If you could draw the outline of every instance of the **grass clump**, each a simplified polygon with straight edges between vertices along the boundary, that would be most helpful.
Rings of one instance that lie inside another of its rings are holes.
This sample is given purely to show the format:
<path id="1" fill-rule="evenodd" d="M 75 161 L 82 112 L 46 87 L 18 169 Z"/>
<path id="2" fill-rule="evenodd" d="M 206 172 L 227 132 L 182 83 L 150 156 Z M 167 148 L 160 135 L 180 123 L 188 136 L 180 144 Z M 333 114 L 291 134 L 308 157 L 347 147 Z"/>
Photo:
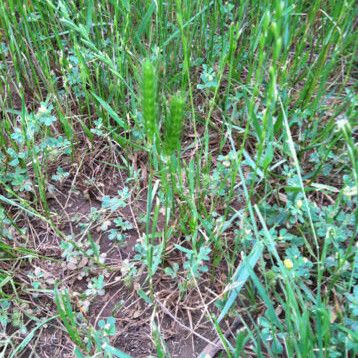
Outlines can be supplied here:
<path id="1" fill-rule="evenodd" d="M 146 1 L 0 0 L 0 355 L 6 357 L 34 356 L 105 357 L 151 356 L 166 357 L 352 357 L 358 354 L 357 336 L 358 258 L 356 244 L 358 222 L 357 195 L 358 180 L 357 125 L 355 4 L 353 0 L 196 1 L 192 0 Z"/>

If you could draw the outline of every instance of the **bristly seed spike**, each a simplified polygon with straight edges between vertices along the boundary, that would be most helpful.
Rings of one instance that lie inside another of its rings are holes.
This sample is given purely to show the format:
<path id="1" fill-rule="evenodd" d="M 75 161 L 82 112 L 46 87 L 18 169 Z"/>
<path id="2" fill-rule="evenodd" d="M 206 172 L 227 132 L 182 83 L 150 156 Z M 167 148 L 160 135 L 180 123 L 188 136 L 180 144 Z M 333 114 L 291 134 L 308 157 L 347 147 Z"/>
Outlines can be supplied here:
<path id="1" fill-rule="evenodd" d="M 148 143 L 153 143 L 157 132 L 158 123 L 157 114 L 157 89 L 155 68 L 152 62 L 148 59 L 146 59 L 143 64 L 142 71 L 143 80 L 142 87 L 142 106 L 144 125 L 144 129 L 147 137 Z"/>

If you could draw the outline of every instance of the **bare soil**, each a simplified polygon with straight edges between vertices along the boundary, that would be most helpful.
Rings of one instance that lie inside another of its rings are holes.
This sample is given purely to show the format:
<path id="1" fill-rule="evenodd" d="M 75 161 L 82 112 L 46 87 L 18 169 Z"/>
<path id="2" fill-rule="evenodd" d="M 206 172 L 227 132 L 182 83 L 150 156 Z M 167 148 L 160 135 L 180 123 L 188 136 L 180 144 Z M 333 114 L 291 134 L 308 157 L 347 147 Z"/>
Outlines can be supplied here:
<path id="1" fill-rule="evenodd" d="M 128 231 L 125 245 L 121 246 L 109 240 L 105 233 L 99 229 L 101 223 L 92 223 L 90 228 L 91 238 L 99 245 L 101 254 L 105 254 L 105 268 L 88 269 L 88 276 L 82 278 L 80 274 L 87 265 L 79 262 L 76 267 L 69 268 L 61 254 L 60 244 L 62 240 L 45 224 L 37 219 L 24 217 L 23 226 L 28 228 L 33 244 L 33 248 L 43 257 L 31 260 L 27 267 L 19 267 L 17 271 L 25 286 L 29 287 L 29 278 L 24 274 L 36 271 L 42 274 L 42 288 L 52 290 L 56 282 L 62 288 L 68 288 L 72 294 L 74 310 L 81 311 L 96 328 L 99 320 L 111 316 L 116 317 L 117 333 L 112 339 L 112 344 L 134 357 L 147 357 L 156 354 L 151 332 L 154 321 L 160 331 L 168 351 L 172 357 L 195 357 L 207 346 L 217 338 L 207 314 L 208 310 L 216 310 L 211 301 L 224 290 L 226 273 L 224 267 L 217 267 L 215 274 L 215 282 L 210 274 L 204 275 L 182 295 L 178 288 L 178 283 L 183 282 L 183 277 L 172 279 L 159 270 L 154 279 L 156 305 L 148 305 L 138 294 L 139 290 L 148 291 L 143 265 L 138 267 L 140 274 L 136 280 L 129 285 L 124 282 L 121 270 L 124 260 L 132 258 L 135 254 L 134 246 L 145 230 L 139 219 L 144 216 L 146 209 L 146 174 L 142 172 L 142 178 L 138 183 L 126 182 L 126 171 L 113 166 L 119 165 L 111 150 L 99 149 L 95 157 L 91 157 L 86 153 L 80 153 L 81 157 L 76 164 L 58 163 L 71 174 L 61 183 L 50 183 L 48 196 L 49 206 L 56 225 L 66 235 L 71 235 L 80 241 L 84 238 L 80 225 L 86 223 L 92 208 L 100 209 L 102 195 L 114 195 L 126 185 L 132 192 L 129 204 L 115 213 L 131 223 L 135 229 Z M 19 356 L 26 357 L 33 351 L 41 357 L 72 357 L 73 345 L 60 321 L 54 320 L 37 331 L 37 336 Z M 56 315 L 56 308 L 50 293 L 45 291 L 38 296 L 28 295 L 29 307 L 37 317 L 45 316 L 50 317 Z M 86 289 L 90 278 L 103 273 L 106 278 L 105 294 L 92 299 L 87 310 L 82 307 L 79 298 Z M 169 248 L 167 260 L 167 264 L 175 262 L 181 263 L 183 259 Z M 144 166 L 136 156 L 136 166 L 146 170 Z M 231 322 L 224 322 L 223 327 L 224 332 L 228 329 Z M 105 157 L 106 163 L 111 158 L 111 166 L 102 162 Z M 162 217 L 158 226 L 164 225 Z"/>

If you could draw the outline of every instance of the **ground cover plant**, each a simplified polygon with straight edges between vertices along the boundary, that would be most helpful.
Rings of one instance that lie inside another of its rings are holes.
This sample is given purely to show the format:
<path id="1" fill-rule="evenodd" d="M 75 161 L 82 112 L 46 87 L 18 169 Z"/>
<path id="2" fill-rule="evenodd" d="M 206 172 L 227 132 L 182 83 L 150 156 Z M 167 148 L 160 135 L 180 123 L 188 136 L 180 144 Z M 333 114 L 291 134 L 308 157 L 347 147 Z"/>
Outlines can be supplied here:
<path id="1" fill-rule="evenodd" d="M 356 3 L 351 0 L 273 1 L 147 0 L 0 0 L 0 357 L 353 357 L 358 351 L 357 317 L 358 313 L 357 198 L 358 176 L 356 66 Z"/>

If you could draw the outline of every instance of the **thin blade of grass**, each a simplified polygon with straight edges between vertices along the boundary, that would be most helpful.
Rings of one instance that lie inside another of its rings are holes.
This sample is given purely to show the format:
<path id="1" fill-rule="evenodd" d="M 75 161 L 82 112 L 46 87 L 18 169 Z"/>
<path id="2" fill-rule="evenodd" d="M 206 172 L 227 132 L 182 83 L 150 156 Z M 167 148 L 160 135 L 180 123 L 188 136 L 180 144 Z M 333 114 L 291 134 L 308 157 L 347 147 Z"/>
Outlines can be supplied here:
<path id="1" fill-rule="evenodd" d="M 127 130 L 128 129 L 128 125 L 122 120 L 108 103 L 98 96 L 95 93 L 91 92 L 94 97 L 100 104 L 108 113 L 113 120 L 122 128 Z"/>
<path id="2" fill-rule="evenodd" d="M 233 276 L 232 283 L 234 287 L 227 300 L 218 318 L 218 322 L 222 321 L 222 320 L 227 314 L 233 305 L 242 288 L 245 284 L 250 275 L 249 270 L 246 268 L 249 267 L 254 268 L 257 262 L 261 257 L 263 253 L 264 246 L 261 242 L 257 242 L 248 256 L 248 257 L 243 259 L 243 262 L 241 262 Z"/>

